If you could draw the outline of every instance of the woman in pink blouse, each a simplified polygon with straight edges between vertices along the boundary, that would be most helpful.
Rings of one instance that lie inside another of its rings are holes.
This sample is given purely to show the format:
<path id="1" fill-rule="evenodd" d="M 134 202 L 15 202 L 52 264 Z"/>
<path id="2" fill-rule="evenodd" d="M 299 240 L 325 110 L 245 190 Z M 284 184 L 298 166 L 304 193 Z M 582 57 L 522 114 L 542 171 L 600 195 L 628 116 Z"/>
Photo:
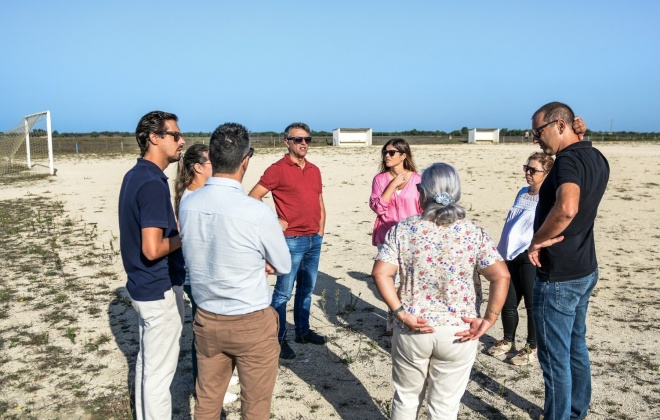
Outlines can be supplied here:
<path id="1" fill-rule="evenodd" d="M 377 215 L 373 229 L 372 244 L 380 250 L 389 229 L 401 220 L 420 213 L 419 195 L 416 186 L 422 179 L 417 172 L 410 147 L 406 140 L 399 138 L 395 138 L 388 141 L 382 148 L 382 159 L 380 167 L 380 173 L 375 176 L 372 183 L 372 191 L 369 203 L 371 208 Z M 385 335 L 392 336 L 392 319 L 388 311 L 388 317 Z"/>
<path id="2" fill-rule="evenodd" d="M 456 418 L 477 352 L 479 338 L 494 325 L 506 298 L 510 277 L 506 266 L 489 235 L 479 226 L 467 218 L 465 210 L 457 203 L 462 195 L 458 175 L 452 165 L 436 163 L 424 171 L 419 186 L 423 213 L 405 219 L 389 230 L 372 270 L 372 275 L 379 291 L 397 321 L 392 342 L 392 379 L 395 392 L 392 405 L 392 419 L 411 419 L 417 417 L 421 402 L 426 394 L 429 418 Z M 479 273 L 490 282 L 488 301 L 482 313 L 481 281 Z M 393 282 L 393 276 L 398 272 L 399 276 Z"/>
<path id="3" fill-rule="evenodd" d="M 380 173 L 373 178 L 372 191 L 369 204 L 371 208 L 377 215 L 373 230 L 372 245 L 379 247 L 383 244 L 386 232 L 399 221 L 410 216 L 420 213 L 419 196 L 416 186 L 421 180 L 420 175 L 416 173 L 416 168 L 410 147 L 406 140 L 399 138 L 395 138 L 388 141 L 382 148 L 382 161 L 380 167 Z"/>

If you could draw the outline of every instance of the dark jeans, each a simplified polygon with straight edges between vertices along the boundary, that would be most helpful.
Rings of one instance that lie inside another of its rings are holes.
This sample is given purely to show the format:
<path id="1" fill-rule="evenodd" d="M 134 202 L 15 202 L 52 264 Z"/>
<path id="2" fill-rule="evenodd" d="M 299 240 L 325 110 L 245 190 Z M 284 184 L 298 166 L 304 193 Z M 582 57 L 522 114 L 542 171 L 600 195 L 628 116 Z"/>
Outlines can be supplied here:
<path id="1" fill-rule="evenodd" d="M 508 294 L 502 310 L 502 321 L 504 333 L 504 339 L 515 344 L 515 336 L 519 321 L 518 307 L 522 299 L 524 298 L 527 316 L 527 342 L 532 349 L 536 348 L 536 336 L 532 309 L 533 303 L 533 291 L 536 274 L 536 267 L 530 262 L 526 250 L 510 261 L 505 261 L 511 276 Z"/>
<path id="2" fill-rule="evenodd" d="M 193 382 L 196 383 L 198 372 L 197 359 L 194 334 L 193 337 L 191 351 L 192 368 L 193 376 Z M 183 288 L 191 303 L 192 315 L 193 321 L 197 310 L 197 306 L 193 297 L 190 285 L 184 285 Z"/>

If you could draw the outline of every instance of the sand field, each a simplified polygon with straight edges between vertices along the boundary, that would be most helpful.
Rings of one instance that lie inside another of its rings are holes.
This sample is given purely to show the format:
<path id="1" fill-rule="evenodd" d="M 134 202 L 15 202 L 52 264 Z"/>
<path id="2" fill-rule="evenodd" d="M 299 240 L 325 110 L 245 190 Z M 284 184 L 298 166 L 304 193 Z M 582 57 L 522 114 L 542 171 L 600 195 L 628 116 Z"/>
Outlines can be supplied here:
<path id="1" fill-rule="evenodd" d="M 135 163 L 135 156 L 115 157 L 69 157 L 56 159 L 57 177 L 1 186 L 0 206 L 25 205 L 24 213 L 35 209 L 30 200 L 39 199 L 57 203 L 54 225 L 63 232 L 55 244 L 47 230 L 39 236 L 34 232 L 2 233 L 3 247 L 27 246 L 44 252 L 17 255 L 36 268 L 27 276 L 5 260 L 0 271 L 6 298 L 0 302 L 8 316 L 0 319 L 0 418 L 126 418 L 128 397 L 137 348 L 137 324 L 125 287 L 125 276 L 118 253 L 117 198 L 123 174 Z M 387 419 L 391 404 L 390 338 L 383 336 L 385 308 L 369 276 L 375 253 L 370 237 L 375 216 L 367 205 L 372 179 L 378 168 L 380 147 L 364 148 L 311 147 L 307 158 L 322 170 L 327 217 L 326 232 L 312 311 L 311 326 L 331 339 L 326 346 L 299 345 L 289 340 L 298 358 L 281 362 L 272 405 L 272 419 Z M 588 314 L 588 343 L 592 359 L 593 391 L 590 419 L 651 419 L 660 417 L 659 328 L 660 290 L 656 276 L 660 273 L 660 217 L 656 211 L 660 206 L 660 144 L 595 144 L 610 160 L 611 178 L 594 227 L 601 275 Z M 498 241 L 505 216 L 519 188 L 525 184 L 521 168 L 528 155 L 539 148 L 531 144 L 473 145 L 413 146 L 415 160 L 420 170 L 439 160 L 456 166 L 462 179 L 463 204 L 469 214 Z M 458 418 L 537 419 L 543 403 L 543 382 L 539 365 L 516 367 L 484 354 L 484 349 L 502 336 L 500 323 L 484 336 Z M 179 366 L 171 389 L 176 419 L 190 419 L 194 402 L 189 350 L 192 337 L 190 311 L 188 307 Z M 268 165 L 281 157 L 285 149 L 257 149 L 243 184 L 248 192 Z M 55 252 L 59 271 L 46 275 L 41 268 Z M 521 305 L 518 345 L 525 345 L 525 312 Z M 239 418 L 239 401 L 226 406 L 230 419 Z M 69 317 L 57 318 L 53 307 Z M 42 212 L 33 217 L 40 223 Z M 173 165 L 166 172 L 174 176 Z"/>

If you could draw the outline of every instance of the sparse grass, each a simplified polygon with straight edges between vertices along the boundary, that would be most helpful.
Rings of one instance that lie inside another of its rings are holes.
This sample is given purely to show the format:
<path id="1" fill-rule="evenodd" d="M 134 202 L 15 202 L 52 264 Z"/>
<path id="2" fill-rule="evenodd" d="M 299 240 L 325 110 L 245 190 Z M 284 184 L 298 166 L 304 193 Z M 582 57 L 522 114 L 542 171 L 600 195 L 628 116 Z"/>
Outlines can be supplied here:
<path id="1" fill-rule="evenodd" d="M 81 316 L 102 314 L 112 296 L 108 291 L 108 283 L 117 277 L 113 264 L 117 261 L 118 251 L 112 243 L 105 249 L 98 249 L 95 243 L 100 234 L 96 224 L 89 224 L 65 214 L 63 202 L 29 194 L 24 199 L 0 200 L 0 313 L 0 348 L 2 352 L 0 363 L 0 388 L 3 396 L 0 402 L 0 418 L 69 418 L 68 414 L 80 406 L 89 412 L 91 418 L 131 418 L 129 395 L 107 390 L 110 384 L 92 384 L 88 378 L 108 368 L 109 359 L 105 358 L 109 352 L 100 347 L 114 340 L 109 333 L 83 334 L 77 326 Z M 91 275 L 86 275 L 79 261 L 93 261 L 94 269 Z M 30 323 L 23 323 L 25 312 L 30 312 Z M 86 357 L 85 352 L 95 351 L 94 357 Z"/>

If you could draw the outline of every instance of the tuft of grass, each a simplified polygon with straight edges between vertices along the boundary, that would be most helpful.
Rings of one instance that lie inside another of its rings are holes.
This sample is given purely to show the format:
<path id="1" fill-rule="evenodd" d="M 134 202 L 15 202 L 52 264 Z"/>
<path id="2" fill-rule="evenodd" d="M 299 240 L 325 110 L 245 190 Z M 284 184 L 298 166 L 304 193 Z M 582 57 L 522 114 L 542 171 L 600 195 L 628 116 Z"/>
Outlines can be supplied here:
<path id="1" fill-rule="evenodd" d="M 70 340 L 72 344 L 75 344 L 76 332 L 76 328 L 71 327 L 67 327 L 67 328 L 65 336 Z"/>

